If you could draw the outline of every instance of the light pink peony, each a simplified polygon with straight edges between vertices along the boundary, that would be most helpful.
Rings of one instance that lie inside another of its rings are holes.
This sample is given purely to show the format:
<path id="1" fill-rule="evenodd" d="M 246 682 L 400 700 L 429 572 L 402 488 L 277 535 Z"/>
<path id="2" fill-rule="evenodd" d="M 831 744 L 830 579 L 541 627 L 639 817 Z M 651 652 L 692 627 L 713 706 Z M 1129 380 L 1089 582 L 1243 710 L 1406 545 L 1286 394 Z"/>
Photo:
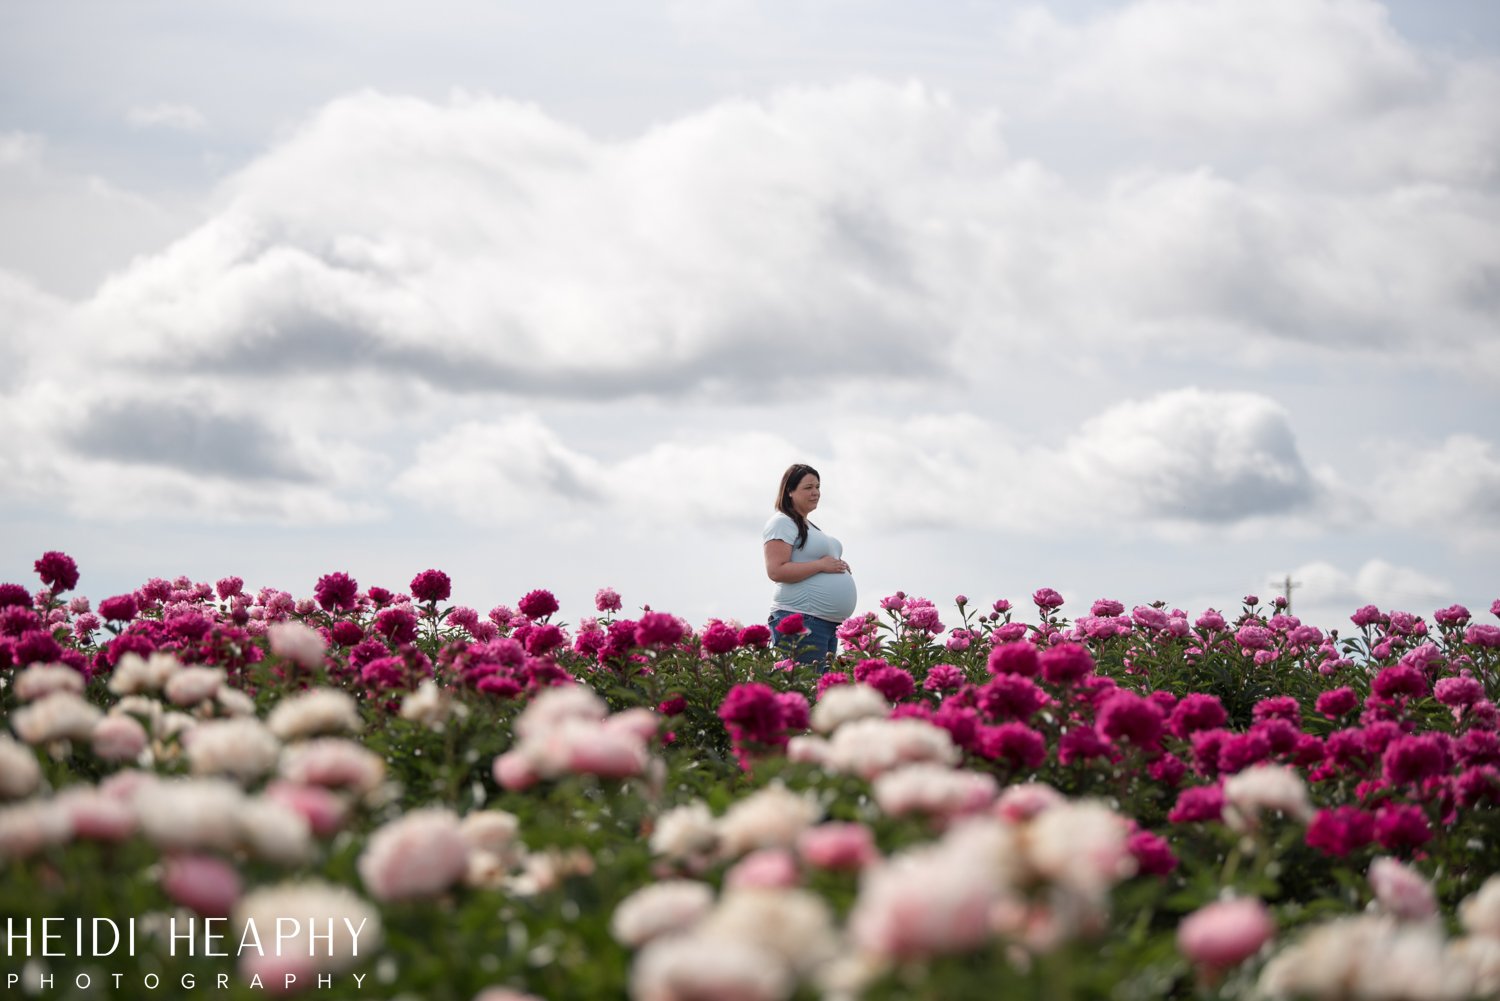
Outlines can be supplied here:
<path id="1" fill-rule="evenodd" d="M 96 724 L 102 715 L 98 709 L 78 695 L 69 691 L 55 691 L 24 707 L 15 710 L 11 715 L 11 725 L 18 737 L 26 743 L 34 745 L 60 740 L 88 740 Z"/>
<path id="2" fill-rule="evenodd" d="M 1066 797 L 1052 786 L 1041 782 L 1028 782 L 1010 786 L 1003 790 L 993 806 L 994 814 L 1004 820 L 1014 823 L 1019 823 L 1029 820 L 1048 809 L 1066 802 Z"/>
<path id="3" fill-rule="evenodd" d="M 322 665 L 327 648 L 327 642 L 321 634 L 302 623 L 289 621 L 276 623 L 270 626 L 267 633 L 272 653 L 295 663 L 308 670 L 314 670 Z"/>
<path id="4" fill-rule="evenodd" d="M 791 995 L 796 982 L 788 966 L 769 950 L 750 943 L 715 937 L 685 935 L 665 937 L 649 943 L 636 957 L 630 977 L 630 997 L 635 1001 L 783 1001 Z"/>
<path id="5" fill-rule="evenodd" d="M 0 859 L 7 862 L 29 856 L 45 848 L 68 841 L 73 833 L 71 820 L 65 808 L 53 800 L 29 800 L 21 804 L 0 808 Z"/>
<path id="6" fill-rule="evenodd" d="M 1402 920 L 1423 920 L 1436 916 L 1438 909 L 1434 889 L 1420 873 L 1396 860 L 1388 857 L 1379 857 L 1371 863 L 1368 876 L 1371 887 L 1382 910 Z"/>
<path id="7" fill-rule="evenodd" d="M 1177 939 L 1180 951 L 1189 959 L 1205 969 L 1221 971 L 1231 968 L 1258 952 L 1275 934 L 1276 926 L 1265 905 L 1259 899 L 1242 898 L 1211 903 L 1188 915 L 1179 926 Z"/>
<path id="8" fill-rule="evenodd" d="M 754 851 L 746 855 L 726 872 L 724 882 L 725 888 L 786 888 L 800 884 L 800 875 L 796 861 L 791 852 L 780 848 L 767 848 Z"/>
<path id="9" fill-rule="evenodd" d="M 285 698 L 272 709 L 267 718 L 267 725 L 273 734 L 283 741 L 297 740 L 314 736 L 344 733 L 356 733 L 363 727 L 357 704 L 349 694 L 339 689 L 319 688 Z"/>
<path id="10" fill-rule="evenodd" d="M 848 919 L 849 938 L 867 956 L 898 960 L 917 960 L 976 949 L 991 938 L 991 911 L 1004 894 L 1009 878 L 1005 867 L 1016 857 L 1018 847 L 1011 831 L 992 820 L 967 820 L 954 827 L 938 842 L 908 849 L 862 872 L 859 892 Z"/>
<path id="11" fill-rule="evenodd" d="M 245 782 L 261 777 L 276 767 L 281 747 L 280 742 L 260 720 L 252 717 L 240 717 L 231 719 L 207 721 L 193 728 L 182 738 L 194 775 L 226 775 Z"/>
<path id="12" fill-rule="evenodd" d="M 636 707 L 612 715 L 603 721 L 603 727 L 612 732 L 620 732 L 628 734 L 643 742 L 649 741 L 657 737 L 662 717 L 647 708 Z"/>
<path id="13" fill-rule="evenodd" d="M 0 733 L 0 799 L 19 799 L 30 795 L 41 785 L 41 770 L 34 750 Z"/>
<path id="14" fill-rule="evenodd" d="M 173 673 L 167 678 L 164 686 L 167 699 L 175 705 L 183 707 L 194 706 L 202 702 L 213 698 L 226 679 L 223 670 L 196 666 L 183 668 Z"/>
<path id="15" fill-rule="evenodd" d="M 324 737 L 288 746 L 282 754 L 279 770 L 281 776 L 295 782 L 338 788 L 346 788 L 361 794 L 372 792 L 385 778 L 385 762 L 379 755 L 360 744 L 344 738 Z"/>
<path id="16" fill-rule="evenodd" d="M 58 796 L 57 803 L 68 815 L 76 837 L 95 841 L 118 842 L 127 839 L 136 832 L 138 825 L 135 808 L 129 803 L 107 795 L 96 788 L 84 786 L 70 789 Z"/>
<path id="17" fill-rule="evenodd" d="M 540 779 L 540 775 L 527 754 L 513 749 L 496 757 L 492 766 L 494 778 L 501 787 L 510 791 L 522 791 L 536 784 Z"/>
<path id="18" fill-rule="evenodd" d="M 872 831 L 865 824 L 835 821 L 808 828 L 799 835 L 796 844 L 798 854 L 805 863 L 816 868 L 835 870 L 857 870 L 878 861 L 880 857 Z"/>
<path id="19" fill-rule="evenodd" d="M 297 973 L 299 985 L 311 987 L 315 973 L 342 971 L 377 956 L 383 935 L 379 912 L 362 898 L 345 887 L 313 880 L 257 888 L 236 901 L 230 927 L 242 928 L 253 922 L 259 928 L 277 929 L 280 919 L 294 919 L 297 924 L 288 937 L 268 943 L 263 957 L 253 948 L 240 953 L 239 972 L 245 979 L 260 973 L 268 988 L 284 986 L 283 973 Z M 323 936 L 331 928 L 333 935 L 331 942 L 326 937 L 312 938 L 313 933 Z"/>
<path id="20" fill-rule="evenodd" d="M 876 778 L 872 785 L 872 796 L 887 816 L 896 817 L 917 813 L 944 818 L 976 813 L 986 809 L 996 798 L 998 787 L 994 777 L 988 774 L 953 769 L 944 765 L 921 762 L 898 767 Z"/>
<path id="21" fill-rule="evenodd" d="M 643 774 L 649 758 L 641 739 L 629 726 L 612 728 L 607 723 L 599 724 L 575 719 L 557 727 L 549 736 L 547 753 L 543 760 L 548 764 L 560 766 L 557 770 L 575 774 L 585 774 L 611 779 L 621 779 Z"/>
<path id="22" fill-rule="evenodd" d="M 265 797 L 288 807 L 306 820 L 312 833 L 319 837 L 328 837 L 336 833 L 344 826 L 349 812 L 349 801 L 338 794 L 322 786 L 306 785 L 285 780 L 275 780 L 268 785 L 264 792 Z"/>
<path id="23" fill-rule="evenodd" d="M 372 896 L 383 901 L 421 898 L 434 896 L 462 879 L 467 869 L 469 849 L 456 814 L 446 809 L 430 808 L 411 812 L 383 826 L 372 835 L 357 865 L 361 878 Z"/>
<path id="24" fill-rule="evenodd" d="M 213 855 L 188 854 L 168 857 L 161 878 L 162 889 L 171 900 L 205 917 L 228 917 L 242 892 L 242 881 L 236 869 L 223 859 Z"/>
<path id="25" fill-rule="evenodd" d="M 784 848 L 793 846 L 802 832 L 821 818 L 822 808 L 814 796 L 790 791 L 778 781 L 735 802 L 715 824 L 720 855 L 724 858 L 736 858 L 756 849 L 772 847 Z"/>
<path id="26" fill-rule="evenodd" d="M 103 718 L 95 725 L 91 738 L 93 753 L 103 760 L 113 762 L 132 761 L 139 757 L 149 743 L 149 737 L 145 729 L 134 717 L 121 714 L 111 714 Z"/>
<path id="27" fill-rule="evenodd" d="M 568 719 L 602 721 L 608 714 L 608 707 L 593 690 L 581 684 L 569 684 L 548 688 L 535 695 L 516 720 L 514 730 L 517 737 L 523 739 L 544 734 Z"/>
<path id="28" fill-rule="evenodd" d="M 714 893 L 708 884 L 692 880 L 667 880 L 648 885 L 626 897 L 617 907 L 611 919 L 610 929 L 614 939 L 634 949 L 662 935 L 687 931 L 703 919 L 713 907 Z"/>
<path id="29" fill-rule="evenodd" d="M 24 702 L 34 701 L 58 691 L 66 691 L 81 695 L 85 687 L 84 677 L 77 670 L 59 664 L 29 666 L 15 677 L 13 689 L 17 698 Z"/>

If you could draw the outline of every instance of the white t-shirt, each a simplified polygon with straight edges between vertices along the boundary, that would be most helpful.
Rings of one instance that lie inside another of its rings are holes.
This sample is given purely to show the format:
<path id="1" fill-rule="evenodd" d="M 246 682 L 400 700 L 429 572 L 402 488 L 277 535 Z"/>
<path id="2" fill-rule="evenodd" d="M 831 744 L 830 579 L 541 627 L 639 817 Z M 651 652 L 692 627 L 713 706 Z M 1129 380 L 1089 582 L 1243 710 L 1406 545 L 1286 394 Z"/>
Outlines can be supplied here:
<path id="1" fill-rule="evenodd" d="M 777 584 L 772 604 L 773 610 L 793 611 L 840 623 L 854 614 L 858 593 L 851 573 L 820 573 L 797 582 Z M 792 545 L 791 560 L 795 563 L 812 562 L 829 555 L 842 558 L 842 546 L 840 542 L 809 523 L 806 541 L 801 549 L 796 548 L 797 526 L 791 517 L 778 511 L 767 522 L 763 530 L 763 543 L 776 539 Z"/>

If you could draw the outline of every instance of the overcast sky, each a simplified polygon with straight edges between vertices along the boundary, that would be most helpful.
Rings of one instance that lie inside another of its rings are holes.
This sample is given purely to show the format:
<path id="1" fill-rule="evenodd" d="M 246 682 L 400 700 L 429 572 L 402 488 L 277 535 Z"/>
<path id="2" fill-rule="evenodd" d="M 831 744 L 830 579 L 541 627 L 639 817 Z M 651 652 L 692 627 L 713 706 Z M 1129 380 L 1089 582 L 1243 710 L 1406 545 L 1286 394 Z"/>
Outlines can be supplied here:
<path id="1" fill-rule="evenodd" d="M 819 525 L 843 541 L 866 609 L 891 592 L 1023 602 L 1041 585 L 1060 589 L 1077 615 L 1098 597 L 1227 610 L 1291 574 L 1296 612 L 1329 628 L 1365 602 L 1424 613 L 1459 600 L 1480 613 L 1500 584 L 1500 5 L 1490 0 L 950 0 L 642 0 L 177 3 L 70 0 L 0 6 L 0 579 L 36 584 L 30 562 L 48 548 L 72 553 L 95 600 L 159 576 L 240 577 L 302 596 L 329 570 L 398 589 L 428 566 L 453 575 L 456 601 L 485 609 L 547 586 L 576 623 L 600 586 L 691 620 L 763 618 L 770 598 L 758 537 L 784 466 L 806 460 L 824 474 Z"/>

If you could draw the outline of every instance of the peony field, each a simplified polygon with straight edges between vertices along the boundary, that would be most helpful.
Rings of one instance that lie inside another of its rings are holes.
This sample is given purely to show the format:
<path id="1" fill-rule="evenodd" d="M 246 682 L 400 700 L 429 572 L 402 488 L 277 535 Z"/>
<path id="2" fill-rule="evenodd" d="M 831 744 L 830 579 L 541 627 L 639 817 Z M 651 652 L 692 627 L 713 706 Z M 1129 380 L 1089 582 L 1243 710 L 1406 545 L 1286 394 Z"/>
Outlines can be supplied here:
<path id="1" fill-rule="evenodd" d="M 150 579 L 128 594 L 82 596 L 76 560 L 55 550 L 0 574 L 0 988 L 5 998 L 264 998 L 707 1001 L 1038 999 L 1364 999 L 1463 1001 L 1500 996 L 1500 600 L 1485 609 L 1353 609 L 1335 631 L 1302 623 L 1280 599 L 1193 611 L 1055 592 L 934 599 L 896 592 L 843 624 L 832 661 L 801 664 L 793 656 L 803 623 L 689 622 L 605 586 L 589 608 L 565 608 L 541 585 L 482 612 L 441 569 L 378 585 L 334 571 L 291 592 L 223 580 Z"/>

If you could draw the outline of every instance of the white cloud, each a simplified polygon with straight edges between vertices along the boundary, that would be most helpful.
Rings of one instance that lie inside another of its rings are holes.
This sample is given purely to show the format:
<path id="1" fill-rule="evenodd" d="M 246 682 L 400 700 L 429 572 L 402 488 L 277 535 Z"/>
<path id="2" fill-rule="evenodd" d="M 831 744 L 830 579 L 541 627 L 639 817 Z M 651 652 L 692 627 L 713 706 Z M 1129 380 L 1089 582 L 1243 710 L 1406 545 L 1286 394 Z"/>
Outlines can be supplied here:
<path id="1" fill-rule="evenodd" d="M 48 142 L 37 134 L 0 132 L 0 269 L 13 271 L 52 293 L 76 298 L 92 291 L 107 272 L 127 265 L 135 255 L 156 250 L 188 224 L 190 214 L 122 189 L 97 176 L 63 169 L 55 163 Z"/>
<path id="2" fill-rule="evenodd" d="M 1186 388 L 1146 400 L 1121 403 L 1085 423 L 1063 448 L 1062 462 L 1076 477 L 1082 496 L 1106 501 L 1113 515 L 1225 525 L 1250 517 L 1291 513 L 1309 507 L 1315 500 L 1316 486 L 1301 457 L 1285 411 L 1271 399 L 1251 393 L 1213 393 Z"/>
<path id="3" fill-rule="evenodd" d="M 801 453 L 779 436 L 763 433 L 682 435 L 629 456 L 595 457 L 565 442 L 532 413 L 492 423 L 468 423 L 420 447 L 416 463 L 395 480 L 397 493 L 486 524 L 549 513 L 586 519 L 592 511 L 646 523 L 687 522 L 705 525 L 750 520 L 770 508 L 771 485 L 790 461 L 809 458 L 821 469 L 850 524 L 874 530 L 969 527 L 1002 532 L 1030 524 L 1133 531 L 1186 524 L 1215 527 L 1302 510 L 1314 515 L 1318 492 L 1300 457 L 1284 412 L 1264 397 L 1185 390 L 1111 408 L 1059 443 L 1021 442 L 999 425 L 970 414 L 837 421 L 829 428 L 827 460 Z"/>
<path id="4" fill-rule="evenodd" d="M 1500 370 L 1485 276 L 1500 265 L 1495 196 L 1440 187 L 1315 194 L 1201 170 L 1131 172 L 1094 191 L 1008 153 L 994 115 L 962 109 L 922 85 L 861 84 L 789 91 L 763 102 L 729 101 L 622 143 L 600 143 L 524 104 L 460 94 L 444 105 L 366 92 L 333 102 L 227 184 L 211 221 L 163 252 L 117 275 L 83 311 L 99 333 L 93 347 L 117 362 L 215 372 L 218 376 L 330 373 L 348 364 L 439 387 L 539 397 L 697 394 L 756 398 L 822 377 L 926 385 L 998 358 L 1124 357 L 1165 348 L 1210 366 L 1265 362 L 1268 344 L 1332 345 L 1353 352 L 1417 349 L 1408 364 Z"/>
<path id="5" fill-rule="evenodd" d="M 415 464 L 394 479 L 392 490 L 433 510 L 450 511 L 478 524 L 499 525 L 541 518 L 576 524 L 598 519 L 650 525 L 677 523 L 712 526 L 749 520 L 770 510 L 776 479 L 794 455 L 791 445 L 767 433 L 743 433 L 712 437 L 687 437 L 659 442 L 639 453 L 609 458 L 591 456 L 568 444 L 531 412 L 493 422 L 464 424 L 419 447 Z"/>
<path id="6" fill-rule="evenodd" d="M 1448 436 L 1437 448 L 1428 449 L 1415 445 L 1396 445 L 1386 457 L 1372 490 L 1375 505 L 1385 520 L 1394 525 L 1443 533 L 1463 545 L 1500 543 L 1500 449 L 1491 441 L 1466 433 Z"/>
<path id="7" fill-rule="evenodd" d="M 1115 113 L 1168 129 L 1194 128 L 1221 131 L 1302 128 L 1400 102 L 1428 84 L 1426 71 L 1416 53 L 1394 32 L 1381 5 L 1368 0 L 1145 0 L 1123 5 L 1076 27 L 1033 12 L 1020 22 L 1024 41 L 1062 67 L 1050 77 L 1057 104 L 1089 106 L 1106 117 Z"/>
<path id="8" fill-rule="evenodd" d="M 199 110 L 191 105 L 179 103 L 155 103 L 157 104 L 132 106 L 126 116 L 128 122 L 134 126 L 146 128 L 161 128 L 179 131 L 192 132 L 201 130 L 207 122 Z"/>
<path id="9" fill-rule="evenodd" d="M 1381 559 L 1370 559 L 1351 572 L 1326 561 L 1316 561 L 1299 566 L 1290 573 L 1295 586 L 1292 593 L 1293 611 L 1306 621 L 1337 628 L 1346 635 L 1351 632 L 1348 616 L 1357 608 L 1371 603 L 1386 611 L 1397 609 L 1424 615 L 1453 602 L 1457 591 L 1452 583 L 1415 568 L 1397 565 Z M 1260 592 L 1269 598 L 1270 589 Z M 1268 581 L 1277 574 L 1267 573 Z"/>

